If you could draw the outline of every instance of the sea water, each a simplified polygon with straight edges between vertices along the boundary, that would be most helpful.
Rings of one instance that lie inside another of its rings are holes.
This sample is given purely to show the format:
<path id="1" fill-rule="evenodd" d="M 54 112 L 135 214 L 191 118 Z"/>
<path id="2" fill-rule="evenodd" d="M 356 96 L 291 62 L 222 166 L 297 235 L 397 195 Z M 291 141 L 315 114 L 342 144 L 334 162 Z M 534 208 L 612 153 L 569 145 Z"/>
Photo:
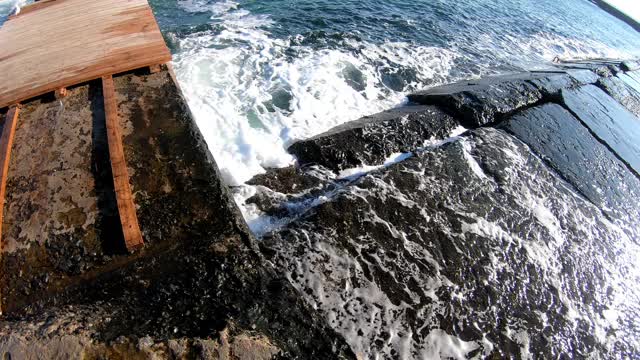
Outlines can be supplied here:
<path id="1" fill-rule="evenodd" d="M 542 67 L 556 57 L 567 59 L 600 57 L 627 58 L 640 55 L 640 33 L 585 0 L 551 1 L 487 1 L 483 0 L 429 1 L 367 0 L 363 1 L 293 0 L 260 1 L 170 0 L 151 0 L 152 5 L 167 40 L 172 48 L 177 75 L 191 108 L 227 183 L 238 186 L 270 167 L 284 167 L 296 161 L 285 150 L 292 142 L 319 134 L 339 124 L 401 104 L 408 92 L 462 79 Z"/>

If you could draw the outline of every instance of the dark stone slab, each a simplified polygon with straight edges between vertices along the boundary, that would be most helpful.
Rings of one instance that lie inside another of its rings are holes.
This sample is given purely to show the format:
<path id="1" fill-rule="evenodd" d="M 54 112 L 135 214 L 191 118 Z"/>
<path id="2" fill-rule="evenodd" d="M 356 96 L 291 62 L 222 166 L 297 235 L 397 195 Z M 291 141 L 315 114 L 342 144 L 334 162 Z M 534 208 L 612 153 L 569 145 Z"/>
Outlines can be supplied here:
<path id="1" fill-rule="evenodd" d="M 635 70 L 637 71 L 629 71 L 624 74 L 634 79 L 636 82 L 640 82 L 640 70 Z"/>
<path id="2" fill-rule="evenodd" d="M 296 156 L 299 165 L 304 166 L 312 164 L 322 165 L 334 171 L 338 172 L 344 169 L 367 165 L 378 165 L 383 163 L 391 154 L 401 152 L 410 152 L 424 146 L 425 140 L 446 138 L 454 129 L 460 125 L 458 121 L 437 108 L 433 106 L 406 106 L 346 123 L 313 138 L 295 143 L 289 147 L 288 151 Z"/>
<path id="3" fill-rule="evenodd" d="M 615 75 L 623 69 L 623 65 L 621 61 L 610 60 L 604 59 L 606 60 L 589 59 L 591 60 L 577 61 L 573 61 L 563 62 L 557 66 L 568 70 L 571 69 L 576 69 L 589 70 L 601 77 L 607 77 Z"/>
<path id="4" fill-rule="evenodd" d="M 266 187 L 274 191 L 285 194 L 297 194 L 319 186 L 323 183 L 318 177 L 311 175 L 299 167 L 293 166 L 276 169 L 268 169 L 266 174 L 257 175 L 247 182 L 247 185 L 260 186 Z"/>
<path id="5" fill-rule="evenodd" d="M 592 71 L 588 69 L 569 69 L 565 71 L 574 79 L 574 80 L 583 85 L 588 84 L 593 84 L 597 82 L 600 78 L 597 74 Z"/>
<path id="6" fill-rule="evenodd" d="M 534 72 L 533 75 L 528 81 L 536 87 L 542 94 L 544 98 L 549 98 L 558 95 L 562 89 L 570 88 L 585 83 L 566 72 L 562 71 L 562 72 L 553 73 L 547 72 Z M 535 74 L 540 74 L 540 76 L 535 76 Z"/>
<path id="7" fill-rule="evenodd" d="M 246 184 L 254 187 L 255 193 L 245 200 L 245 204 L 254 204 L 265 215 L 278 218 L 295 217 L 307 200 L 311 201 L 325 193 L 330 192 L 341 186 L 341 182 L 333 171 L 321 166 L 313 166 L 307 167 L 291 166 L 286 168 L 276 169 L 268 169 L 265 174 L 257 175 Z M 243 188 L 234 188 L 238 195 L 242 196 Z"/>
<path id="8" fill-rule="evenodd" d="M 501 115 L 505 115 L 525 106 L 533 104 L 541 100 L 543 96 L 536 86 L 532 84 L 530 80 L 544 77 L 544 73 L 527 73 L 492 77 L 479 80 L 465 81 L 433 88 L 408 95 L 410 101 L 418 104 L 442 106 L 462 122 L 465 127 L 474 128 L 497 122 Z"/>
<path id="9" fill-rule="evenodd" d="M 636 83 L 633 79 L 621 73 L 615 77 L 605 78 L 601 78 L 598 82 L 598 86 L 602 89 L 609 95 L 620 103 L 636 116 L 640 116 L 640 91 L 640 84 Z M 637 89 L 628 84 L 637 84 Z M 621 79 L 627 77 L 627 81 Z"/>
<path id="10" fill-rule="evenodd" d="M 335 329 L 346 335 L 356 352 L 363 352 L 362 358 L 375 357 L 421 358 L 438 352 L 436 339 L 458 344 L 463 357 L 517 358 L 526 352 L 537 358 L 598 356 L 604 358 L 639 356 L 636 325 L 638 288 L 628 280 L 628 272 L 634 270 L 634 243 L 611 224 L 601 211 L 575 192 L 521 142 L 504 131 L 484 127 L 443 146 L 431 149 L 383 170 L 371 172 L 345 187 L 329 194 L 287 226 L 264 238 L 261 246 L 264 253 L 294 284 L 314 306 L 324 311 Z M 605 322 L 609 309 L 615 309 L 619 317 L 612 323 Z M 610 334 L 613 338 L 600 337 L 595 334 Z M 633 229 L 636 240 L 639 229 Z"/>
<path id="11" fill-rule="evenodd" d="M 623 61 L 621 65 L 622 70 L 626 72 L 628 71 L 632 71 L 639 70 L 640 68 L 640 61 L 630 60 L 626 60 L 628 61 Z"/>
<path id="12" fill-rule="evenodd" d="M 591 134 L 574 116 L 561 106 L 556 104 L 547 104 L 526 110 L 501 123 L 500 127 L 513 134 L 525 143 L 591 202 L 613 217 L 624 220 L 629 224 L 633 224 L 635 219 L 640 219 L 640 209 L 637 201 L 640 197 L 640 180 L 612 153 Z"/>
<path id="13" fill-rule="evenodd" d="M 634 89 L 639 93 L 640 93 L 640 72 L 636 71 L 632 72 L 630 72 L 622 73 L 618 74 L 617 76 L 629 86 Z"/>
<path id="14" fill-rule="evenodd" d="M 640 120 L 616 101 L 600 89 L 592 85 L 587 85 L 579 88 L 562 90 L 562 100 L 569 110 L 589 128 L 596 137 L 604 143 L 618 155 L 620 159 L 638 174 L 640 174 Z"/>

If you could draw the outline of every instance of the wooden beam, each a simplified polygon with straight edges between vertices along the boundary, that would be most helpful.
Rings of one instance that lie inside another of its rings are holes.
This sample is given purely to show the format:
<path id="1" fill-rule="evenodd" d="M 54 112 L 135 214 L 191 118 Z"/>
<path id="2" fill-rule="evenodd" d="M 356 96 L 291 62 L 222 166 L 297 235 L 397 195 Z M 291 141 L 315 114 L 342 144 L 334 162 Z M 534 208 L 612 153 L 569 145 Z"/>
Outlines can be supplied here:
<path id="1" fill-rule="evenodd" d="M 3 214 L 4 206 L 5 202 L 6 188 L 12 147 L 20 109 L 20 105 L 12 105 L 9 109 L 6 115 L 1 136 L 0 137 L 0 250 L 2 243 L 2 227 L 4 219 Z"/>
<path id="2" fill-rule="evenodd" d="M 103 91 L 107 133 L 110 159 L 112 170 L 118 209 L 127 250 L 131 252 L 142 247 L 144 243 L 136 214 L 136 210 L 130 185 L 128 172 L 124 155 L 124 151 L 122 141 L 122 136 L 117 112 L 117 108 L 114 85 L 112 75 L 102 76 Z"/>

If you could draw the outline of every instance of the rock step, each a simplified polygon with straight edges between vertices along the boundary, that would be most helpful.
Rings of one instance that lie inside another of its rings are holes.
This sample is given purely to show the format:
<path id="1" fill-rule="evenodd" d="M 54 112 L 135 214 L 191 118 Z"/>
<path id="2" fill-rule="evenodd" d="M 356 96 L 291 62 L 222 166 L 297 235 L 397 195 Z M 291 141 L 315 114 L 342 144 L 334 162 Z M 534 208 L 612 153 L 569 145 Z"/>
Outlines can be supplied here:
<path id="1" fill-rule="evenodd" d="M 296 157 L 300 166 L 306 166 L 312 164 L 321 165 L 336 172 L 346 169 L 366 165 L 382 164 L 391 154 L 409 152 L 423 146 L 428 139 L 441 139 L 446 137 L 455 129 L 460 126 L 460 122 L 434 106 L 406 106 L 400 108 L 387 111 L 346 123 L 327 132 L 307 140 L 300 141 L 289 147 L 288 151 Z"/>
<path id="2" fill-rule="evenodd" d="M 569 69 L 571 70 L 547 71 L 538 71 L 489 77 L 478 80 L 464 81 L 436 87 L 407 95 L 410 102 L 420 104 L 441 106 L 454 116 L 460 119 L 464 127 L 473 128 L 494 124 L 506 115 L 528 106 L 541 102 L 547 101 L 556 96 L 561 90 L 585 84 L 592 84 L 598 81 L 599 77 L 589 69 Z"/>
<path id="3" fill-rule="evenodd" d="M 536 105 L 552 102 L 557 102 L 567 106 L 565 102 L 576 97 L 569 96 L 578 88 L 588 85 L 594 85 L 586 90 L 596 92 L 602 101 L 612 108 L 616 116 L 628 117 L 618 104 L 614 104 L 616 99 L 633 114 L 640 115 L 640 72 L 624 70 L 636 68 L 637 63 L 632 61 L 618 62 L 607 60 L 589 61 L 558 64 L 556 69 L 495 76 L 477 80 L 464 81 L 436 87 L 408 95 L 409 105 L 387 111 L 343 124 L 313 138 L 296 142 L 287 150 L 297 158 L 299 166 L 319 165 L 338 173 L 343 170 L 368 165 L 381 165 L 392 153 L 409 152 L 422 148 L 427 140 L 442 140 L 459 126 L 469 129 L 498 124 L 513 114 Z M 585 98 L 580 101 L 590 106 L 595 101 Z M 578 106 L 575 99 L 572 106 Z M 635 161 L 627 158 L 624 162 Z"/>

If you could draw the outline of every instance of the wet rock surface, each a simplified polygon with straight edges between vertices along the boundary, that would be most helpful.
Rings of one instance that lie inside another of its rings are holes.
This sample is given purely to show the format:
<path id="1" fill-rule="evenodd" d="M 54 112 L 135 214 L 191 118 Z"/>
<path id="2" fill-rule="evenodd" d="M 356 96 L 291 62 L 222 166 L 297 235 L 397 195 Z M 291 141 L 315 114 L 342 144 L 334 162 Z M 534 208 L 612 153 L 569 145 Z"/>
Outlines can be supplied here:
<path id="1" fill-rule="evenodd" d="M 637 117 L 640 116 L 640 91 L 640 82 L 635 88 L 628 84 L 635 82 L 633 79 L 627 76 L 628 80 L 626 82 L 619 77 L 602 78 L 598 82 L 598 86 L 606 92 L 606 93 L 624 106 Z"/>
<path id="2" fill-rule="evenodd" d="M 525 143 L 564 179 L 573 186 L 576 190 L 613 219 L 622 219 L 621 227 L 633 226 L 629 230 L 632 237 L 640 235 L 635 228 L 640 218 L 640 210 L 636 200 L 640 195 L 640 180 L 630 172 L 622 162 L 601 143 L 591 136 L 588 130 L 567 110 L 557 104 L 548 104 L 523 111 L 498 126 L 508 131 Z"/>
<path id="3" fill-rule="evenodd" d="M 543 74 L 524 74 L 506 75 L 477 80 L 459 82 L 454 84 L 441 86 L 408 95 L 410 101 L 420 104 L 441 106 L 463 122 L 464 127 L 473 128 L 486 125 L 496 121 L 496 116 L 507 114 L 517 110 L 522 107 L 533 104 L 541 100 L 543 96 L 536 86 L 527 80 L 544 77 Z"/>
<path id="4" fill-rule="evenodd" d="M 568 72 L 561 71 L 556 73 L 548 72 L 533 72 L 534 75 L 528 81 L 538 89 L 545 98 L 547 98 L 558 95 L 562 89 L 570 88 L 584 82 L 584 80 L 580 80 L 580 76 L 577 77 Z"/>
<path id="5" fill-rule="evenodd" d="M 0 354 L 11 357 L 128 358 L 320 358 L 635 358 L 640 357 L 640 287 L 636 263 L 640 255 L 639 178 L 637 165 L 639 120 L 634 113 L 640 80 L 631 62 L 599 61 L 557 65 L 555 69 L 469 81 L 431 89 L 409 96 L 415 104 L 356 121 L 290 147 L 299 160 L 297 166 L 271 170 L 235 190 L 235 195 L 255 216 L 247 220 L 260 239 L 256 241 L 233 201 L 202 138 L 168 72 L 123 74 L 114 78 L 125 149 L 137 211 L 146 244 L 142 251 L 128 255 L 123 249 L 109 165 L 100 82 L 77 86 L 61 101 L 42 98 L 26 104 L 17 132 L 5 208 L 0 296 L 5 312 L 0 319 Z"/>
<path id="6" fill-rule="evenodd" d="M 71 89 L 69 97 L 60 102 L 43 98 L 27 104 L 16 133 L 5 213 L 5 225 L 11 229 L 6 242 L 17 246 L 2 248 L 2 296 L 4 313 L 0 319 L 0 354 L 16 359 L 32 356 L 75 358 L 273 358 L 349 358 L 354 356 L 342 338 L 333 331 L 284 278 L 266 263 L 221 178 L 206 145 L 167 69 L 155 74 L 140 72 L 114 77 L 126 156 L 139 219 L 146 246 L 136 254 L 123 253 L 106 145 L 101 87 L 99 81 Z M 43 225 L 23 227 L 30 218 Z M 40 230 L 32 239 L 28 234 Z"/>
<path id="7" fill-rule="evenodd" d="M 563 90 L 562 95 L 562 100 L 565 106 L 582 121 L 585 125 L 598 139 L 611 148 L 613 152 L 637 174 L 640 174 L 640 120 L 612 98 L 598 88 L 592 85 L 587 85 L 579 88 Z"/>
<path id="8" fill-rule="evenodd" d="M 636 95 L 634 65 L 609 60 L 556 65 L 556 69 L 456 83 L 409 95 L 411 102 L 439 108 L 471 131 L 435 137 L 412 140 L 404 151 L 408 156 L 384 165 L 385 156 L 377 156 L 377 163 L 358 160 L 346 162 L 339 155 L 349 150 L 355 132 L 366 127 L 366 119 L 336 128 L 319 137 L 296 145 L 294 154 L 313 152 L 313 170 L 303 167 L 269 171 L 249 183 L 253 197 L 241 197 L 263 215 L 249 222 L 262 239 L 258 241 L 263 254 L 270 260 L 346 340 L 358 356 L 388 358 L 619 358 L 640 356 L 640 328 L 635 320 L 640 314 L 639 274 L 634 270 L 640 251 L 640 178 L 632 164 L 635 157 L 636 129 L 640 121 L 634 114 Z M 389 119 L 397 125 L 383 127 L 386 136 L 365 138 L 369 148 L 393 148 L 404 135 L 400 120 Z M 352 176 L 340 177 L 346 166 L 358 167 L 368 164 Z M 374 118 L 369 126 L 380 126 Z"/>
<path id="9" fill-rule="evenodd" d="M 426 140 L 444 138 L 460 125 L 458 121 L 448 115 L 438 108 L 431 106 L 406 106 L 353 121 L 337 127 L 324 134 L 293 144 L 288 150 L 291 154 L 295 155 L 300 165 L 304 166 L 312 164 L 323 166 L 337 172 L 346 169 L 365 165 L 383 163 L 392 153 L 404 153 L 423 146 Z"/>
<path id="10" fill-rule="evenodd" d="M 415 358 L 434 356 L 438 350 L 432 344 L 441 341 L 459 341 L 458 346 L 464 354 L 502 357 L 523 356 L 525 351 L 536 357 L 553 357 L 566 354 L 582 357 L 592 353 L 637 355 L 633 337 L 639 329 L 618 329 L 618 321 L 629 324 L 638 308 L 633 302 L 623 300 L 626 291 L 638 294 L 622 276 L 634 266 L 630 260 L 639 247 L 588 202 L 577 196 L 521 143 L 503 132 L 491 129 L 482 129 L 443 147 L 425 152 L 385 170 L 371 173 L 336 193 L 330 200 L 314 208 L 282 230 L 265 237 L 263 245 L 278 266 L 287 269 L 291 280 L 307 297 L 310 302 L 327 312 L 330 324 L 342 332 L 357 352 L 367 355 L 382 353 L 392 356 L 402 353 Z M 615 308 L 622 315 L 616 322 L 606 322 L 607 311 Z M 621 246 L 634 249 L 622 258 L 615 257 Z"/>

